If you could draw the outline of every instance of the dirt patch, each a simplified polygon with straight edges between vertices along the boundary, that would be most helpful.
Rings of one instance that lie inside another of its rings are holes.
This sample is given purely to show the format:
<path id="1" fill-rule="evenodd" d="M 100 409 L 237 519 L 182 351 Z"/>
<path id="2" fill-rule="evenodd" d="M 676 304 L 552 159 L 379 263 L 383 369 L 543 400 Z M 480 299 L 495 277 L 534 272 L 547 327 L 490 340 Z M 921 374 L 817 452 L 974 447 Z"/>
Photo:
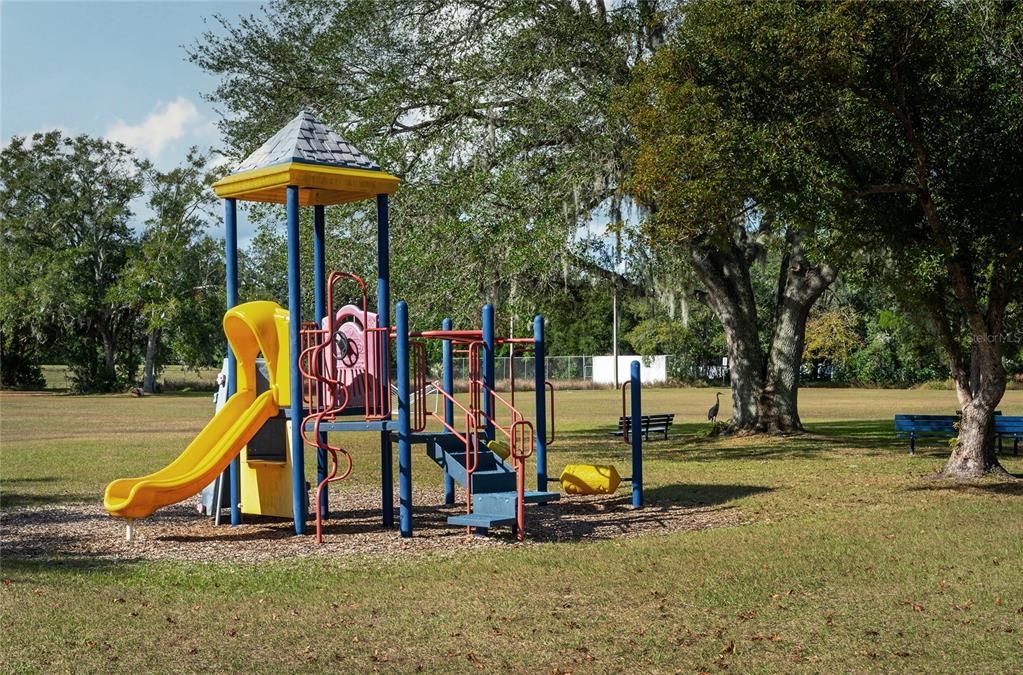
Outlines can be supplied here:
<path id="1" fill-rule="evenodd" d="M 461 551 L 520 545 L 505 527 L 483 537 L 467 534 L 465 529 L 447 526 L 446 517 L 464 512 L 464 506 L 444 506 L 441 491 L 417 490 L 414 494 L 414 537 L 402 540 L 395 529 L 382 528 L 379 491 L 349 491 L 332 494 L 332 506 L 340 510 L 324 527 L 324 544 L 316 544 L 314 520 L 307 526 L 307 536 L 295 536 L 291 519 L 246 516 L 243 527 L 214 526 L 211 518 L 199 516 L 190 502 L 163 508 L 152 517 L 137 523 L 134 541 L 126 543 L 124 521 L 110 517 L 98 503 L 25 508 L 0 512 L 0 550 L 4 559 L 94 558 L 98 560 L 171 560 L 201 562 L 257 562 L 275 559 L 314 556 L 334 557 L 364 555 L 388 557 L 405 554 L 453 554 Z M 595 540 L 694 530 L 743 524 L 737 510 L 721 506 L 696 507 L 658 501 L 635 511 L 627 494 L 591 497 L 571 497 L 546 505 L 531 506 L 527 513 L 527 545 L 546 542 Z"/>

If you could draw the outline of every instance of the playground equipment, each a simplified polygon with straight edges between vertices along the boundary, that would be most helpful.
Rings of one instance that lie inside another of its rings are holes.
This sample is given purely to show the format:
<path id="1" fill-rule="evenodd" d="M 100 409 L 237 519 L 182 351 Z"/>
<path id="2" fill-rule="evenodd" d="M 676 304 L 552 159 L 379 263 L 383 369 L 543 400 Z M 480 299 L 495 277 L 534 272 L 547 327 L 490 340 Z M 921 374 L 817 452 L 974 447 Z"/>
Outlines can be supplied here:
<path id="1" fill-rule="evenodd" d="M 256 432 L 284 406 L 289 404 L 289 369 L 281 366 L 287 357 L 280 347 L 287 348 L 287 312 L 275 303 L 262 301 L 237 306 L 228 311 L 223 322 L 226 335 L 237 360 L 237 391 L 176 460 L 162 470 L 143 477 L 116 480 L 107 487 L 103 503 L 110 514 L 128 519 L 127 537 L 131 538 L 133 521 L 150 515 L 160 507 L 178 502 L 195 494 L 224 470 Z M 261 394 L 256 393 L 255 359 L 261 352 L 266 359 L 270 376 L 270 388 Z"/>
<path id="2" fill-rule="evenodd" d="M 243 512 L 292 516 L 296 534 L 304 534 L 308 518 L 304 457 L 306 443 L 317 449 L 316 519 L 318 532 L 330 514 L 328 485 L 352 473 L 351 455 L 337 440 L 341 432 L 374 431 L 380 434 L 382 524 L 393 527 L 393 443 L 398 445 L 399 530 L 402 537 L 412 536 L 412 445 L 424 444 L 427 456 L 445 472 L 445 502 L 454 503 L 454 483 L 465 488 L 466 514 L 449 517 L 449 524 L 482 530 L 510 525 L 521 540 L 525 530 L 525 505 L 556 500 L 559 493 L 547 492 L 547 392 L 554 389 L 545 381 L 543 317 L 535 317 L 533 338 L 497 337 L 492 306 L 483 307 L 481 330 L 454 330 L 447 319 L 440 331 L 409 332 L 407 303 L 395 304 L 396 326 L 390 323 L 388 200 L 399 182 L 307 112 L 301 113 L 239 165 L 237 171 L 216 183 L 214 189 L 225 201 L 227 304 L 224 326 L 230 345 L 227 370 L 228 402 L 186 450 L 166 468 L 144 478 L 113 481 L 104 500 L 111 515 L 132 519 L 150 516 L 156 509 L 194 495 L 229 466 L 231 524 L 239 525 Z M 266 302 L 237 304 L 237 203 L 238 199 L 286 204 L 288 243 L 288 310 Z M 378 265 L 375 313 L 370 312 L 366 284 L 353 274 L 325 274 L 325 205 L 376 199 Z M 534 353 L 536 364 L 536 420 L 530 422 L 515 406 L 513 386 L 509 401 L 495 391 L 494 352 L 503 345 Z M 316 322 L 302 323 L 298 217 L 302 206 L 313 206 L 313 278 Z M 249 443 L 272 419 L 283 423 L 283 462 L 254 461 Z M 451 361 L 456 347 L 469 355 L 469 400 L 465 406 L 454 395 Z M 443 341 L 444 382 L 427 383 L 424 340 Z M 337 285 L 354 282 L 361 293 L 361 305 L 334 306 Z M 257 393 L 254 362 L 260 352 L 267 359 L 269 391 Z M 444 401 L 444 414 L 426 411 L 425 392 L 431 386 Z M 527 460 L 536 457 L 537 490 L 525 490 Z"/>
<path id="3" fill-rule="evenodd" d="M 635 509 L 643 507 L 642 409 L 642 401 L 640 371 L 640 362 L 636 360 L 631 362 L 630 379 L 621 385 L 622 405 L 622 418 L 625 422 L 622 427 L 622 439 L 631 446 L 632 475 L 623 479 L 613 465 L 570 464 L 565 467 L 560 476 L 561 487 L 568 494 L 585 495 L 610 494 L 617 490 L 621 482 L 630 482 L 632 487 L 632 504 Z M 626 393 L 631 393 L 631 411 L 626 404 Z"/>

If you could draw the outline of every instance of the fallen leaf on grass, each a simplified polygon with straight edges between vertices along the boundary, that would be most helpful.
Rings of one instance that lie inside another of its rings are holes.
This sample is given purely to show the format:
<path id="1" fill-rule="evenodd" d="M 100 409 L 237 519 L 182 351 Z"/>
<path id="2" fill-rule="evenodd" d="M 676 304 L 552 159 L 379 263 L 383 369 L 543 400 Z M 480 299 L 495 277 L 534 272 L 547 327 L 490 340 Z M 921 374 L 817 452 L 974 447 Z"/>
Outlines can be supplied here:
<path id="1" fill-rule="evenodd" d="M 901 601 L 900 604 L 906 606 L 912 607 L 913 611 L 918 612 L 925 612 L 925 608 L 921 605 L 913 601 L 907 599 Z"/>
<path id="2" fill-rule="evenodd" d="M 722 657 L 727 654 L 735 654 L 736 648 L 734 640 L 730 640 L 724 647 L 721 652 Z"/>
<path id="3" fill-rule="evenodd" d="M 12 578 L 4 578 L 3 580 L 3 584 L 6 588 L 10 586 L 14 583 Z"/>

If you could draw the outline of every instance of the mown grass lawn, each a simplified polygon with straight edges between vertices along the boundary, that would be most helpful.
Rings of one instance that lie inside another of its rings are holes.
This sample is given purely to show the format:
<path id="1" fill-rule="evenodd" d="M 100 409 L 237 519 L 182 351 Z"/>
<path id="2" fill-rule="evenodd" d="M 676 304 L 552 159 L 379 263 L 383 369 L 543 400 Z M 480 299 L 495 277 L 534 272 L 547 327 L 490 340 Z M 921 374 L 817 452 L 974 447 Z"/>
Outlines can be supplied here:
<path id="1" fill-rule="evenodd" d="M 929 479 L 948 452 L 942 441 L 932 441 L 914 458 L 890 431 L 894 412 L 948 413 L 957 406 L 952 392 L 804 389 L 800 398 L 809 435 L 786 438 L 708 439 L 702 414 L 713 401 L 712 390 L 645 390 L 645 411 L 679 413 L 677 433 L 646 448 L 648 498 L 738 513 L 745 525 L 635 538 L 480 549 L 453 555 L 293 559 L 256 564 L 145 562 L 2 556 L 0 667 L 4 672 L 340 671 L 345 672 L 563 672 L 840 671 L 1023 672 L 1023 486 L 998 479 L 967 486 Z M 211 399 L 205 395 L 142 398 L 6 395 L 0 398 L 0 496 L 4 510 L 101 499 L 107 481 L 160 468 L 178 453 L 211 415 Z M 558 440 L 550 453 L 552 471 L 571 461 L 626 463 L 627 448 L 605 436 L 621 406 L 613 391 L 558 392 Z M 378 484 L 375 438 L 355 435 L 356 485 Z M 420 461 L 414 479 L 420 485 L 440 485 L 441 473 Z M 1001 407 L 1005 414 L 1023 414 L 1023 392 L 1009 391 Z M 1003 462 L 1012 473 L 1023 474 L 1023 458 L 1008 455 Z"/>

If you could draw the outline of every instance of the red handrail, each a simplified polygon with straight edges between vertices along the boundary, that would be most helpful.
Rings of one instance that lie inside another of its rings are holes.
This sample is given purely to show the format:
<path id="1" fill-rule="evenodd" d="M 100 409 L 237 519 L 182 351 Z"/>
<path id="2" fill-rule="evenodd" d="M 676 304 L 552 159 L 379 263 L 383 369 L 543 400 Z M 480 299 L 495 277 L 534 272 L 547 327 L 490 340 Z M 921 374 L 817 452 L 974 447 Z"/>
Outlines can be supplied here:
<path id="1" fill-rule="evenodd" d="M 439 382 L 434 381 L 433 385 L 441 395 L 464 413 L 465 427 L 465 434 L 461 434 L 441 416 L 431 411 L 431 415 L 439 421 L 443 427 L 464 443 L 466 450 L 464 467 L 466 472 L 465 488 L 466 492 L 466 507 L 467 513 L 471 514 L 473 497 L 472 486 L 472 476 L 478 466 L 478 456 L 479 436 L 476 416 L 468 409 L 463 406 L 448 392 L 441 388 Z"/>
<path id="2" fill-rule="evenodd" d="M 426 407 L 426 363 L 425 344 L 421 342 L 411 342 L 410 346 L 412 370 L 412 387 L 413 397 L 411 402 L 412 414 L 412 431 L 416 432 L 423 431 L 426 427 L 427 420 Z"/>

